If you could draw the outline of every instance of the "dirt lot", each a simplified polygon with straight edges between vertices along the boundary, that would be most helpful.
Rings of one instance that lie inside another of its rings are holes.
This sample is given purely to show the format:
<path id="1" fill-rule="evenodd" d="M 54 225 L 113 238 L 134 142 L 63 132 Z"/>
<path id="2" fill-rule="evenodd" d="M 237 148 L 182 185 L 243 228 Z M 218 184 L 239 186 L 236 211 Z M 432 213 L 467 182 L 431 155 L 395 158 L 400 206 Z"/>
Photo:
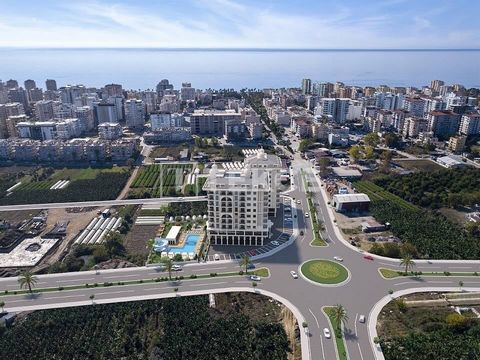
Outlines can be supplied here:
<path id="1" fill-rule="evenodd" d="M 8 222 L 13 226 L 17 226 L 16 225 L 24 220 L 29 220 L 33 217 L 40 213 L 40 211 L 38 210 L 22 210 L 20 211 L 6 211 L 0 212 L 0 220 L 4 220 Z"/>
<path id="2" fill-rule="evenodd" d="M 407 170 L 410 170 L 418 172 L 432 172 L 438 170 L 444 169 L 442 166 L 438 164 L 431 160 L 426 159 L 412 160 L 404 159 L 406 160 L 395 160 L 394 163 L 399 166 Z"/>
<path id="3" fill-rule="evenodd" d="M 157 235 L 158 225 L 134 225 L 126 236 L 124 243 L 125 248 L 129 254 L 148 254 L 149 250 L 146 245 L 147 241 L 153 238 Z"/>

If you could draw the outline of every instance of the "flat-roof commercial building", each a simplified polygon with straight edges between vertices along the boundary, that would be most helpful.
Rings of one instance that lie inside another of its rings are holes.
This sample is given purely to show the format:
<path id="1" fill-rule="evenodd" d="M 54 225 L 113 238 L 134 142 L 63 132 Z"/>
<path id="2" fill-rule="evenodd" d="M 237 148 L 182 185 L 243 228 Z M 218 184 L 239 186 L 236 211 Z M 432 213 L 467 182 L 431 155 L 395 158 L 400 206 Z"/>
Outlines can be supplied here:
<path id="1" fill-rule="evenodd" d="M 361 193 L 354 194 L 335 194 L 333 197 L 333 206 L 337 212 L 360 212 L 369 210 L 370 202 L 368 195 Z"/>

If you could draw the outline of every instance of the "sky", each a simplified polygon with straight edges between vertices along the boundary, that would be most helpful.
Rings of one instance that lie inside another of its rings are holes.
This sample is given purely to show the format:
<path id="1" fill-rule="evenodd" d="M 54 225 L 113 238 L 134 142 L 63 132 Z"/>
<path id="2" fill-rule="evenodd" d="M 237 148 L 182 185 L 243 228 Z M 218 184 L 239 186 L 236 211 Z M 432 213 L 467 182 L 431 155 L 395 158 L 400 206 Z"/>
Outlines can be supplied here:
<path id="1" fill-rule="evenodd" d="M 73 48 L 96 47 L 153 48 L 250 48 L 355 49 L 397 49 L 480 48 L 480 23 L 477 18 L 480 11 L 480 1 L 476 0 L 141 0 L 80 1 L 74 0 L 0 0 L 0 47 L 36 47 Z"/>

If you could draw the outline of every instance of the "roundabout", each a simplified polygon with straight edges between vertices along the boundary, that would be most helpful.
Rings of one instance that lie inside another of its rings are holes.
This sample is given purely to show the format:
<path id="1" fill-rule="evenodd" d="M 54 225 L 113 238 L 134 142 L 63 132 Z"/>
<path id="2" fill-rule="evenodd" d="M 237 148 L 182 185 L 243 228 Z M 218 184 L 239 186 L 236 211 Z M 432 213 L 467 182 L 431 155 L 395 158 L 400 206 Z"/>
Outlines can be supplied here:
<path id="1" fill-rule="evenodd" d="M 299 271 L 303 278 L 314 284 L 324 286 L 342 286 L 350 280 L 350 272 L 346 267 L 334 261 L 323 259 L 312 259 L 300 264 Z"/>

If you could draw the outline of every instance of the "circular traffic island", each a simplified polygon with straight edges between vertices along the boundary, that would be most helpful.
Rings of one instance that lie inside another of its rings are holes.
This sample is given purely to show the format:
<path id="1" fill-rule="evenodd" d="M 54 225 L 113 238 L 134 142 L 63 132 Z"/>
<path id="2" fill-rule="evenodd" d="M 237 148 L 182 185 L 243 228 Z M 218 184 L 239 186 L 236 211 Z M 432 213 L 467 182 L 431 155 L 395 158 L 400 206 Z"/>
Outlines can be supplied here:
<path id="1" fill-rule="evenodd" d="M 337 262 L 323 259 L 314 259 L 304 262 L 300 267 L 300 274 L 307 280 L 318 285 L 331 286 L 338 286 L 347 282 L 350 278 L 350 274 L 347 268 Z"/>

